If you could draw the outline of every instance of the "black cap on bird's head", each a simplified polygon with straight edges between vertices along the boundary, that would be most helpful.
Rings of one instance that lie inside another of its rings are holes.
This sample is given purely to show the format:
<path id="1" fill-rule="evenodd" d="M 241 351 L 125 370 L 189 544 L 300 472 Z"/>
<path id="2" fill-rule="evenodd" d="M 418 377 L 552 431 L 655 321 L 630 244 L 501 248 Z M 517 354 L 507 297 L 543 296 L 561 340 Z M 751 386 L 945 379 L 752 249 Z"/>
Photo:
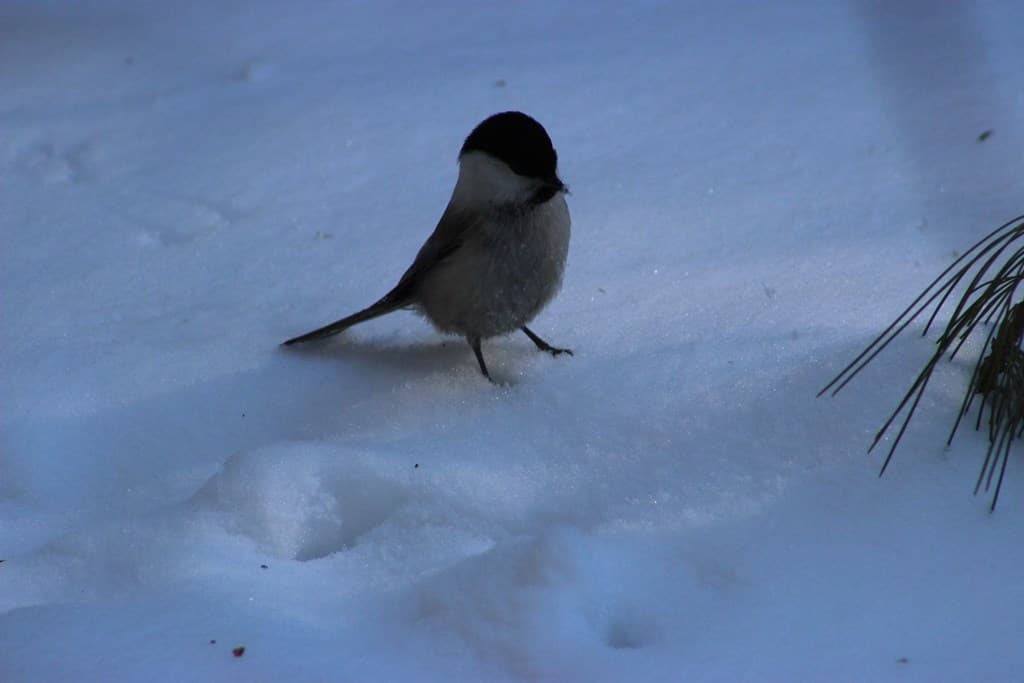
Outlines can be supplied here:
<path id="1" fill-rule="evenodd" d="M 540 179 L 555 192 L 564 190 L 564 186 L 557 175 L 557 154 L 544 127 L 532 117 L 518 111 L 509 111 L 492 115 L 479 124 L 465 140 L 459 155 L 460 160 L 465 154 L 476 151 L 484 152 L 506 163 L 516 174 L 526 177 Z"/>

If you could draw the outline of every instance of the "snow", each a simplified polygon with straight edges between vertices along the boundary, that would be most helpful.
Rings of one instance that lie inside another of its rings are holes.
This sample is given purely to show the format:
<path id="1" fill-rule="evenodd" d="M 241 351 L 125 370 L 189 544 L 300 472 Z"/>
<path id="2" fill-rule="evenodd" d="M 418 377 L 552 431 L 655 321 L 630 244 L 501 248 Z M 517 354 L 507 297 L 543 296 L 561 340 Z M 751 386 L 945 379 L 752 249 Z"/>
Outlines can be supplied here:
<path id="1" fill-rule="evenodd" d="M 835 399 L 814 396 L 960 250 L 1022 210 L 1022 3 L 716 3 L 468 3 L 51 1 L 0 2 L 0 681 L 658 680 L 999 681 L 1019 679 L 1024 472 L 1011 466 L 997 512 L 971 491 L 986 438 L 968 429 L 945 447 L 970 358 L 942 367 L 885 478 L 876 477 L 885 448 L 865 456 L 866 445 L 931 351 L 930 341 L 907 335 Z M 468 131 L 489 113 L 520 108 L 544 123 L 557 147 L 575 226 L 564 290 L 532 327 L 576 356 L 548 357 L 521 335 L 484 342 L 496 387 L 481 378 L 469 348 L 404 312 L 362 325 L 333 344 L 292 353 L 278 342 L 365 306 L 392 286 L 438 219 L 456 176 L 455 153 Z"/>

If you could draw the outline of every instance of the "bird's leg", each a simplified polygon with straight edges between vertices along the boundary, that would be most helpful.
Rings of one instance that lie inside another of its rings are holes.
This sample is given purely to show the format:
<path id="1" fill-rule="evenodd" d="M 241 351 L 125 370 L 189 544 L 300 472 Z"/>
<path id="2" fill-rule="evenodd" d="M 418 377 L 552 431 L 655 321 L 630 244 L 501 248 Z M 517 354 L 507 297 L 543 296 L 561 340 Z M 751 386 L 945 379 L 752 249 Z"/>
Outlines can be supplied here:
<path id="1" fill-rule="evenodd" d="M 467 337 L 467 340 L 475 355 L 482 373 L 489 381 L 494 382 L 489 373 L 484 360 L 481 349 L 481 341 L 479 337 Z"/>
<path id="2" fill-rule="evenodd" d="M 573 355 L 572 350 L 565 348 L 559 348 L 553 347 L 537 335 L 527 327 L 525 325 L 520 329 L 532 340 L 539 350 L 550 353 L 555 356 L 565 353 L 569 355 Z"/>

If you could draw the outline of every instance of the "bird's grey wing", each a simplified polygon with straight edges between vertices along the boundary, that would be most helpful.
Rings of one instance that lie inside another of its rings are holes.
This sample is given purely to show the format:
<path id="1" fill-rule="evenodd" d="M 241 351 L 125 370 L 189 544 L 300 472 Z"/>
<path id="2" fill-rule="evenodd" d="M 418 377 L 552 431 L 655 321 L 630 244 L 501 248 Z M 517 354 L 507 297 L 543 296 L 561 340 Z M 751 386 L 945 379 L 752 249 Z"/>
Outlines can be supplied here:
<path id="1" fill-rule="evenodd" d="M 468 233 L 472 232 L 481 219 L 479 213 L 471 210 L 456 208 L 449 203 L 436 228 L 420 249 L 416 257 L 399 282 L 389 295 L 397 299 L 411 299 L 422 277 L 457 252 L 462 246 Z"/>

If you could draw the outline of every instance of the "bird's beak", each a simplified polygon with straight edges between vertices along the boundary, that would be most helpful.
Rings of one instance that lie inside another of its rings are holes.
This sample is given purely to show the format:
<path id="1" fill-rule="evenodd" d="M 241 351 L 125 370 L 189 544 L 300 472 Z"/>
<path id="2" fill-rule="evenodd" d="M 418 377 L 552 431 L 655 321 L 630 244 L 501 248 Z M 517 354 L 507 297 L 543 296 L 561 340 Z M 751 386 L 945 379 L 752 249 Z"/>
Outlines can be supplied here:
<path id="1" fill-rule="evenodd" d="M 549 177 L 544 179 L 545 188 L 549 189 L 553 195 L 557 193 L 569 193 L 569 189 L 560 179 L 557 175 L 553 174 Z"/>
<path id="2" fill-rule="evenodd" d="M 531 199 L 532 203 L 541 204 L 547 202 L 560 193 L 564 193 L 569 190 L 553 172 L 550 176 L 540 178 L 540 183 L 537 187 Z"/>

